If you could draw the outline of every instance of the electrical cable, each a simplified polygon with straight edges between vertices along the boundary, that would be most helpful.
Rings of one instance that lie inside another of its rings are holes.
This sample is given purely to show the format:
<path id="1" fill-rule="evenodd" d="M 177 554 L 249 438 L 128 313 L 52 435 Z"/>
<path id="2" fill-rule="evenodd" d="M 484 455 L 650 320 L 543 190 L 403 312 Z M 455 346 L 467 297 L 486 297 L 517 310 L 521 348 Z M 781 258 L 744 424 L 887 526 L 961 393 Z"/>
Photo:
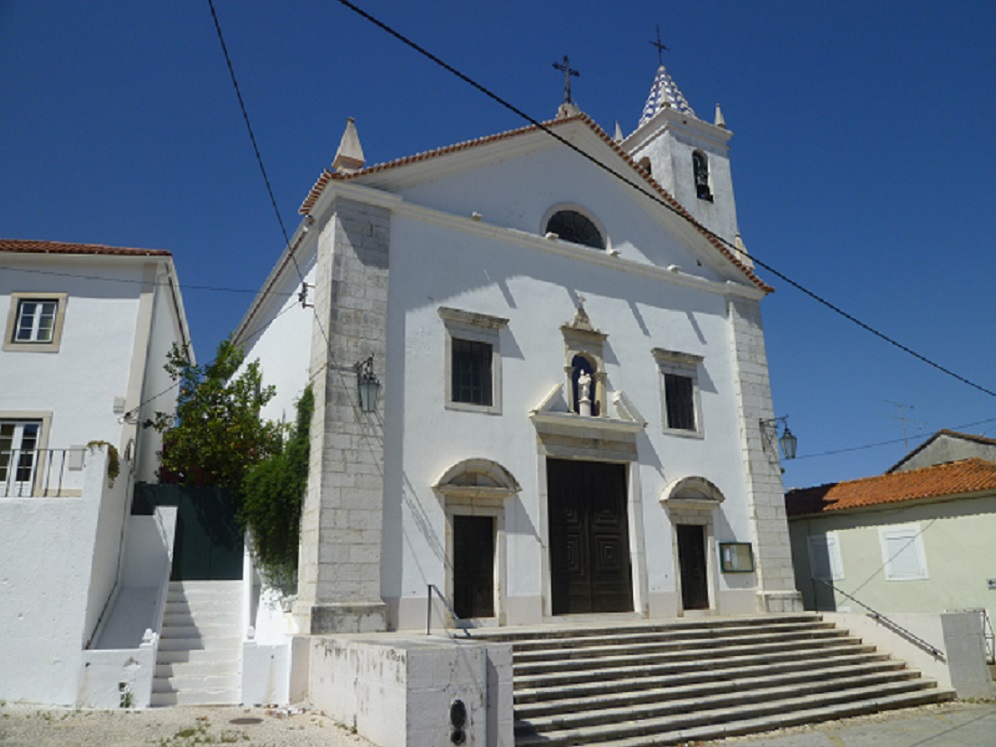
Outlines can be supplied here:
<path id="1" fill-rule="evenodd" d="M 213 0 L 208 0 L 216 31 L 226 62 L 252 144 L 256 159 L 262 175 L 284 239 L 286 252 L 293 264 L 302 283 L 305 283 L 305 277 L 294 254 L 296 246 L 292 246 L 278 209 L 271 185 L 267 177 L 261 154 L 257 145 L 245 103 L 241 95 L 233 66 L 214 5 Z M 352 397 L 341 366 L 336 364 L 330 339 L 323 322 L 316 309 L 312 307 L 314 319 L 325 342 L 326 368 L 337 373 L 347 397 Z M 370 431 L 370 424 L 364 419 L 359 419 L 363 435 L 371 449 L 375 451 L 377 434 Z M 359 393 L 355 392 L 358 400 Z"/>
<path id="2" fill-rule="evenodd" d="M 809 454 L 797 455 L 795 459 L 804 459 L 835 455 L 843 453 L 853 452 L 882 446 L 908 442 L 907 438 L 902 437 L 853 447 L 848 447 Z M 996 422 L 996 418 L 989 418 L 983 420 L 975 421 L 966 424 L 958 425 L 948 428 L 948 430 L 956 431 L 960 431 L 977 426 Z"/>
<path id="3" fill-rule="evenodd" d="M 984 387 L 932 360 L 861 320 L 791 278 L 770 265 L 699 224 L 681 210 L 562 137 L 545 125 L 386 24 L 347 0 L 337 0 L 343 5 L 501 105 L 514 113 L 623 183 L 707 233 L 713 239 L 737 254 L 743 255 L 808 297 L 875 336 L 926 364 L 955 379 L 990 396 L 996 397 L 996 392 Z M 213 1 L 208 0 L 217 33 L 259 168 L 292 261 L 302 282 L 304 277 L 296 258 L 290 250 L 290 241 L 272 190 L 237 80 Z M 864 449 L 898 442 L 902 439 L 801 456 L 808 458 Z M 317 314 L 316 319 L 326 343 L 327 353 L 331 359 L 331 342 Z M 270 322 L 245 337 L 251 338 L 264 329 Z M 986 420 L 974 424 L 990 422 Z"/>
<path id="4" fill-rule="evenodd" d="M 996 398 L 996 391 L 986 388 L 921 354 L 861 320 L 762 261 L 752 254 L 736 246 L 703 226 L 677 208 L 584 151 L 500 96 L 450 65 L 391 27 L 347 0 L 338 0 L 339 3 L 392 36 L 479 91 L 500 105 L 516 114 L 600 168 L 645 196 L 708 233 L 711 237 L 733 251 L 749 258 L 755 263 L 823 306 L 891 345 L 945 374 L 983 393 Z"/>

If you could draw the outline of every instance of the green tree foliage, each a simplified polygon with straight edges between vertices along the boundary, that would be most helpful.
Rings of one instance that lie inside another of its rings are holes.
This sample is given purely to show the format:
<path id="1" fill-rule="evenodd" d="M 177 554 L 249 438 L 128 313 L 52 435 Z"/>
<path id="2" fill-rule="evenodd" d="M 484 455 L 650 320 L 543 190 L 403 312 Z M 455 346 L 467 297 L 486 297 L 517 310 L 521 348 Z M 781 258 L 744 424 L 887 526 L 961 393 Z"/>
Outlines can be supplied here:
<path id="1" fill-rule="evenodd" d="M 151 426 L 163 433 L 162 463 L 159 475 L 161 482 L 191 485 L 225 487 L 239 495 L 245 474 L 255 465 L 281 449 L 281 425 L 260 419 L 259 411 L 275 394 L 275 387 L 263 387 L 258 359 L 240 369 L 244 361 L 244 351 L 227 338 L 219 346 L 214 360 L 203 367 L 190 362 L 185 352 L 175 343 L 167 358 L 165 369 L 172 379 L 181 383 L 175 414 L 158 412 Z"/>
<path id="2" fill-rule="evenodd" d="M 255 559 L 267 581 L 279 588 L 290 591 L 296 578 L 301 509 L 307 483 L 309 456 L 309 434 L 314 404 L 313 392 L 308 386 L 297 403 L 297 416 L 293 433 L 281 451 L 253 467 L 243 481 L 243 500 L 239 515 L 240 522 L 250 531 Z"/>

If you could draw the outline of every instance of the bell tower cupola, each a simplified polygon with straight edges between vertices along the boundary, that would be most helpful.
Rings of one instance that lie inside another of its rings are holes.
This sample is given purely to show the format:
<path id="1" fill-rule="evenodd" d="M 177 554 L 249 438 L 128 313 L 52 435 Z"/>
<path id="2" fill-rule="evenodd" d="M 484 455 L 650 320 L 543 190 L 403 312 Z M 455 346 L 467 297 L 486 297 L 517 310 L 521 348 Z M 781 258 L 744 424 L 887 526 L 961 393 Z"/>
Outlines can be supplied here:
<path id="1" fill-rule="evenodd" d="M 730 243 L 736 240 L 738 230 L 729 155 L 729 142 L 731 135 L 717 103 L 714 124 L 700 120 L 663 63 L 661 53 L 666 48 L 661 44 L 658 31 L 658 40 L 650 43 L 658 48 L 660 63 L 651 86 L 637 129 L 620 143 L 620 147 L 643 169 L 680 202 L 697 221 Z"/>

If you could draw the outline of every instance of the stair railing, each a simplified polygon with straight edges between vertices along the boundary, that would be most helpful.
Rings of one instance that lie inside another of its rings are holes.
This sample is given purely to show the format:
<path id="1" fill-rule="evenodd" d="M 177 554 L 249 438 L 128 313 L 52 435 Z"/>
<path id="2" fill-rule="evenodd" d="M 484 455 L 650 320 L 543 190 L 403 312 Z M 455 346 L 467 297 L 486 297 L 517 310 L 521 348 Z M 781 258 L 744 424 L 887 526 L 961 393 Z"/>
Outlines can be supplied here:
<path id="1" fill-rule="evenodd" d="M 829 587 L 832 591 L 845 597 L 868 611 L 870 617 L 925 651 L 929 653 L 941 662 L 946 660 L 944 652 L 885 615 L 872 608 L 860 600 L 823 579 L 816 578 L 815 580 Z"/>
<path id="2" fill-rule="evenodd" d="M 981 621 L 985 643 L 987 665 L 996 665 L 996 634 L 994 634 L 994 630 L 986 608 L 980 608 L 973 610 L 980 614 Z"/>
<path id="3" fill-rule="evenodd" d="M 442 593 L 435 585 L 431 583 L 427 585 L 427 617 L 426 634 L 431 635 L 432 607 L 432 596 L 434 592 L 453 618 L 455 622 L 459 623 L 462 619 L 457 614 L 452 606 Z M 462 628 L 462 631 L 467 638 L 472 637 L 467 628 Z"/>

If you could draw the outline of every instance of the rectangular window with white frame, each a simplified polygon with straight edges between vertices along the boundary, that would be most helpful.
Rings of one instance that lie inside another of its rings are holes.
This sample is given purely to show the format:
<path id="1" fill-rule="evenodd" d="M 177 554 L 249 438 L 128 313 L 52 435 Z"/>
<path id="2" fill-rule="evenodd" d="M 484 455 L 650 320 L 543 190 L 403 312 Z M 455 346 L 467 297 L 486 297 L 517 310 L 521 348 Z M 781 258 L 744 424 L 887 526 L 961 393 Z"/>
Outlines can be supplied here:
<path id="1" fill-rule="evenodd" d="M 10 307 L 2 349 L 8 351 L 56 352 L 60 345 L 68 295 L 64 293 L 35 294 L 31 293 L 11 293 L 10 298 Z"/>
<path id="2" fill-rule="evenodd" d="M 819 535 L 812 535 L 807 538 L 810 564 L 810 574 L 812 578 L 827 581 L 839 581 L 844 579 L 844 570 L 838 535 L 832 531 Z"/>
<path id="3" fill-rule="evenodd" d="M 501 414 L 501 373 L 500 330 L 508 325 L 508 319 L 446 307 L 440 307 L 437 311 L 443 321 L 445 329 L 445 405 L 447 409 Z"/>
<path id="4" fill-rule="evenodd" d="M 907 580 L 920 580 L 929 578 L 922 538 L 922 530 L 918 523 L 879 527 L 879 537 L 885 578 L 890 581 Z"/>
<path id="5" fill-rule="evenodd" d="M 679 435 L 703 436 L 703 429 L 700 396 L 698 384 L 699 369 L 703 361 L 701 356 L 658 348 L 654 348 L 652 352 L 659 368 L 662 405 L 662 423 L 664 432 Z"/>
<path id="6" fill-rule="evenodd" d="M 42 452 L 43 421 L 39 419 L 23 420 L 12 420 L 2 419 L 0 423 L 0 497 L 29 497 L 34 495 L 36 474 Z"/>

